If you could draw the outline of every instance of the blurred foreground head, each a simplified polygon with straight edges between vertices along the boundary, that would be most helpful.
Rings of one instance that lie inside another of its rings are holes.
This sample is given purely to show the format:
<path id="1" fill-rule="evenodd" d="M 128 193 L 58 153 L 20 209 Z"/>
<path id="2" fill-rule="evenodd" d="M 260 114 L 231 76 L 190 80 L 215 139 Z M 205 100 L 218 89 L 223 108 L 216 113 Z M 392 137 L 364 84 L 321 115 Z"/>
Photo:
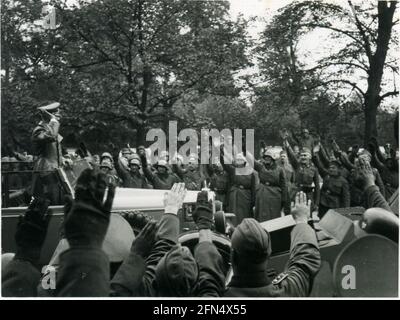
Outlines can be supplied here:
<path id="1" fill-rule="evenodd" d="M 238 225 L 233 233 L 231 238 L 232 260 L 232 264 L 234 272 L 239 272 L 241 273 L 255 271 L 262 271 L 266 270 L 267 261 L 271 253 L 271 242 L 269 233 L 261 226 L 259 222 L 252 218 L 246 218 Z"/>
<path id="2" fill-rule="evenodd" d="M 198 266 L 196 261 L 188 248 L 180 245 L 176 245 L 161 259 L 156 268 L 156 276 L 153 285 L 157 296 L 166 297 L 183 297 L 192 296 L 198 279 Z"/>

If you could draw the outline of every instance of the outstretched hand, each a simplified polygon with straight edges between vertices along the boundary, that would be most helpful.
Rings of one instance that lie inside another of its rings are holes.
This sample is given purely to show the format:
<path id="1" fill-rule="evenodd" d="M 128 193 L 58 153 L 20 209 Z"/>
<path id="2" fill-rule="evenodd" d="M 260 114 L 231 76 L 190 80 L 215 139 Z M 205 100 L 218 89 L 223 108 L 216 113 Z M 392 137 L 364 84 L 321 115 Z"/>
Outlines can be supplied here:
<path id="1" fill-rule="evenodd" d="M 164 196 L 164 212 L 177 215 L 177 214 L 179 210 L 182 206 L 187 191 L 185 187 L 185 183 L 175 183 L 172 187 L 170 191 L 165 193 Z"/>
<path id="2" fill-rule="evenodd" d="M 40 252 L 46 237 L 48 227 L 51 215 L 48 211 L 48 207 L 50 203 L 49 199 L 35 198 L 30 204 L 25 214 L 20 216 L 19 219 L 17 229 L 15 236 L 15 240 L 18 248 L 16 256 L 19 258 L 29 260 L 35 263 L 40 259 Z"/>
<path id="3" fill-rule="evenodd" d="M 373 185 L 375 185 L 375 176 L 373 172 L 372 168 L 370 164 L 367 160 L 363 158 L 360 158 L 356 160 L 355 165 L 355 173 L 357 182 L 361 184 L 361 185 L 364 190 L 369 187 Z"/>
<path id="4" fill-rule="evenodd" d="M 291 207 L 291 212 L 292 216 L 296 223 L 307 223 L 308 219 L 310 215 L 311 200 L 307 200 L 307 195 L 303 192 L 298 192 L 295 197 L 295 202 L 292 202 Z"/>
<path id="5" fill-rule="evenodd" d="M 332 148 L 334 152 L 339 152 L 341 151 L 339 146 L 338 145 L 335 140 L 332 140 Z"/>
<path id="6" fill-rule="evenodd" d="M 313 150 L 313 154 L 316 154 L 320 151 L 321 147 L 320 142 L 319 142 L 315 144 Z"/>
<path id="7" fill-rule="evenodd" d="M 78 179 L 75 191 L 76 197 L 75 201 L 66 204 L 65 216 L 65 235 L 68 241 L 71 246 L 89 245 L 90 246 L 101 247 L 109 225 L 111 210 L 115 192 L 115 186 L 107 183 L 106 175 L 91 169 L 85 169 Z"/>
<path id="8" fill-rule="evenodd" d="M 208 200 L 208 192 L 203 190 L 204 191 L 199 192 L 197 196 L 196 207 L 192 215 L 195 222 L 199 230 L 204 229 L 211 229 L 213 224 L 213 217 L 212 202 Z"/>

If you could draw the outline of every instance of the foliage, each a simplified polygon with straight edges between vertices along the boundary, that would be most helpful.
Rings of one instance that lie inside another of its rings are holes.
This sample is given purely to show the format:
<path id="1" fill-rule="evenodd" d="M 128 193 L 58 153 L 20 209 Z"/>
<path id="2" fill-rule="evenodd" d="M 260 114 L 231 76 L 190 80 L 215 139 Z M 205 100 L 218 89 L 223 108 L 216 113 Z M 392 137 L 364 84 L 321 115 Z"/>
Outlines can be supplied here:
<path id="1" fill-rule="evenodd" d="M 353 110 L 364 112 L 365 127 L 361 138 L 368 140 L 370 136 L 377 135 L 377 108 L 385 98 L 398 94 L 394 79 L 398 73 L 398 66 L 385 56 L 391 57 L 397 45 L 397 34 L 390 35 L 396 21 L 392 21 L 396 3 L 390 2 L 369 3 L 355 6 L 349 1 L 348 6 L 318 1 L 294 1 L 280 10 L 266 27 L 262 35 L 262 41 L 255 51 L 259 58 L 261 84 L 255 88 L 257 99 L 255 106 L 260 115 L 265 114 L 268 118 L 264 122 L 273 124 L 281 117 L 280 125 L 292 127 L 294 122 L 297 127 L 311 125 L 319 131 L 325 126 L 324 131 L 329 132 L 329 125 L 341 120 L 348 101 L 357 102 Z M 325 36 L 317 41 L 329 54 L 318 57 L 318 52 L 312 52 L 313 66 L 309 62 L 311 53 L 299 50 L 303 40 L 316 30 L 325 30 L 329 33 L 319 33 Z M 394 86 L 393 90 L 381 92 L 382 84 L 386 90 L 392 82 Z M 313 108 L 317 104 L 319 108 Z M 313 103 L 319 101 L 324 103 Z"/>
<path id="2" fill-rule="evenodd" d="M 43 47 L 52 39 L 57 39 L 56 43 L 51 43 L 52 51 L 45 63 L 38 64 L 38 70 L 32 84 L 24 94 L 18 87 L 18 95 L 28 98 L 29 111 L 24 114 L 33 115 L 36 107 L 46 100 L 57 99 L 64 107 L 63 132 L 68 142 L 75 143 L 79 140 L 88 140 L 98 148 L 110 141 L 119 142 L 143 142 L 145 130 L 166 119 L 173 105 L 192 91 L 208 95 L 238 96 L 239 92 L 234 83 L 233 74 L 248 65 L 245 49 L 248 45 L 246 30 L 246 21 L 240 18 L 236 21 L 229 19 L 227 2 L 203 2 L 183 0 L 165 1 L 123 0 L 79 1 L 71 6 L 66 2 L 59 0 L 51 2 L 57 9 L 57 28 L 53 30 L 38 30 L 35 34 L 40 44 L 36 49 L 43 54 Z M 12 57 L 12 52 L 24 45 L 22 32 L 13 27 L 6 17 L 15 14 L 13 6 L 10 1 L 4 5 L 2 23 L 6 28 L 19 33 L 13 36 L 15 40 L 3 49 Z M 13 121 L 12 114 L 3 113 L 5 127 L 15 132 L 23 132 L 24 141 L 33 123 L 23 120 L 19 129 L 9 125 Z M 11 99 L 3 99 L 3 108 L 20 113 L 18 102 Z M 27 60 L 14 60 L 9 63 L 16 70 L 27 68 Z M 27 3 L 20 2 L 21 15 L 33 14 Z M 38 83 L 42 84 L 50 97 L 34 91 Z M 20 81 L 13 72 L 12 81 Z M 7 95 L 13 95 L 8 85 Z M 39 11 L 41 5 L 33 2 Z M 29 36 L 28 43 L 34 39 Z M 38 95 L 38 100 L 31 100 Z M 44 75 L 39 77 L 39 71 Z M 35 19 L 41 18 L 36 14 Z"/>
<path id="3" fill-rule="evenodd" d="M 230 128 L 255 129 L 257 141 L 264 140 L 271 145 L 280 143 L 279 130 L 285 127 L 295 132 L 306 126 L 326 140 L 334 134 L 341 145 L 353 144 L 379 131 L 382 142 L 392 139 L 392 127 L 387 125 L 398 106 L 386 98 L 397 95 L 395 83 L 399 68 L 392 57 L 398 45 L 398 34 L 392 31 L 395 6 L 394 2 L 363 3 L 358 6 L 317 1 L 292 2 L 283 8 L 268 22 L 256 47 L 248 35 L 248 22 L 239 16 L 236 20 L 229 16 L 229 3 L 224 1 L 156 0 L 109 0 L 87 1 L 49 0 L 56 9 L 56 28 L 48 29 L 43 26 L 42 0 L 3 0 L 1 15 L 2 111 L 1 126 L 3 153 L 8 153 L 8 144 L 15 148 L 30 151 L 30 134 L 38 119 L 35 108 L 53 101 L 60 101 L 63 107 L 62 133 L 66 146 L 75 146 L 83 140 L 93 152 L 105 151 L 111 142 L 117 145 L 143 143 L 148 128 L 157 127 L 168 129 L 168 120 L 178 120 L 178 128 Z M 324 38 L 317 40 L 329 54 L 322 55 L 304 50 L 304 42 L 316 31 L 325 30 Z M 259 71 L 255 78 L 243 73 L 256 59 Z M 250 85 L 252 104 L 245 103 L 242 97 Z"/>

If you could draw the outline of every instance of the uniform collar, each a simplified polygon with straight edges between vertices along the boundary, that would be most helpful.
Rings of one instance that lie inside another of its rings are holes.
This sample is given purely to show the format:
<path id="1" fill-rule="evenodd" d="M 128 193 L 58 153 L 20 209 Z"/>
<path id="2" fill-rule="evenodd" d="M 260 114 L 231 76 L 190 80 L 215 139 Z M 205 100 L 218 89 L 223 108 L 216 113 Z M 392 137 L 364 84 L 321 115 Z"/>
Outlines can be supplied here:
<path id="1" fill-rule="evenodd" d="M 272 170 L 276 168 L 277 166 L 276 162 L 272 162 L 271 164 L 267 165 L 264 164 L 264 167 L 268 170 Z"/>
<path id="2" fill-rule="evenodd" d="M 267 274 L 267 270 L 262 271 L 247 273 L 234 274 L 230 283 L 229 286 L 230 287 L 246 288 L 251 287 L 261 287 L 269 285 L 271 282 Z"/>
<path id="3" fill-rule="evenodd" d="M 141 177 L 141 173 L 138 171 L 139 172 L 134 172 L 130 171 L 131 175 L 135 177 Z"/>

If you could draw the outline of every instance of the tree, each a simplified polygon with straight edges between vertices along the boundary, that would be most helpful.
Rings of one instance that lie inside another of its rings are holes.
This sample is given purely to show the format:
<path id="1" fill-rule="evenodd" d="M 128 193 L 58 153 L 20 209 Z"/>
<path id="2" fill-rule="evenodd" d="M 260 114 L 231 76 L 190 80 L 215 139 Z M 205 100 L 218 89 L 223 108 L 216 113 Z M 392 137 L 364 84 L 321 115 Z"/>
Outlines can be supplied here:
<path id="1" fill-rule="evenodd" d="M 90 3 L 83 0 L 70 7 L 60 1 L 54 1 L 58 16 L 61 20 L 59 33 L 69 44 L 61 51 L 55 68 L 69 70 L 68 75 L 70 88 L 64 87 L 63 92 L 67 106 L 71 125 L 78 123 L 83 119 L 94 117 L 97 121 L 87 125 L 106 129 L 107 124 L 113 122 L 130 129 L 135 129 L 137 143 L 144 143 L 146 129 L 163 120 L 165 124 L 171 115 L 172 106 L 181 98 L 193 90 L 203 93 L 213 93 L 229 95 L 238 95 L 238 90 L 234 85 L 232 74 L 248 64 L 245 49 L 247 45 L 245 28 L 246 24 L 244 20 L 231 21 L 228 15 L 228 5 L 224 2 L 203 2 L 183 0 L 165 1 L 123 0 L 103 0 Z"/>
<path id="2" fill-rule="evenodd" d="M 318 80 L 313 87 L 323 87 L 328 88 L 332 85 L 343 85 L 351 88 L 360 98 L 365 120 L 364 135 L 364 143 L 367 143 L 371 136 L 378 136 L 376 116 L 377 117 L 378 108 L 383 100 L 388 97 L 398 95 L 398 91 L 394 85 L 393 90 L 382 92 L 382 86 L 384 82 L 384 75 L 391 71 L 394 77 L 398 74 L 398 66 L 391 63 L 394 61 L 387 61 L 387 57 L 390 46 L 397 46 L 397 35 L 392 34 L 393 26 L 399 22 L 393 20 L 397 1 L 381 1 L 355 6 L 348 0 L 348 8 L 328 3 L 312 1 L 305 2 L 295 2 L 286 7 L 281 14 L 287 14 L 294 11 L 298 20 L 294 22 L 300 27 L 307 31 L 319 29 L 329 30 L 331 35 L 325 38 L 334 42 L 334 47 L 339 47 L 339 51 L 333 49 L 333 53 L 317 61 L 316 66 L 302 71 L 312 73 L 319 72 Z M 359 84 L 366 80 L 365 89 Z M 356 77 L 360 81 L 353 81 Z M 344 43 L 341 47 L 339 43 Z"/>
<path id="3" fill-rule="evenodd" d="M 286 128 L 296 131 L 303 127 L 311 128 L 318 134 L 323 135 L 329 132 L 337 119 L 340 111 L 337 97 L 321 89 L 313 88 L 314 84 L 318 81 L 318 74 L 310 72 L 304 72 L 306 66 L 299 55 L 299 44 L 302 38 L 308 31 L 297 22 L 302 18 L 302 13 L 294 10 L 283 10 L 283 12 L 272 17 L 261 35 L 261 41 L 254 51 L 258 61 L 260 72 L 250 83 L 253 88 L 256 98 L 253 109 L 259 139 L 266 139 L 272 143 L 280 143 L 279 129 Z"/>
<path id="4" fill-rule="evenodd" d="M 49 65 L 54 52 L 53 48 L 60 45 L 60 40 L 50 31 L 44 28 L 43 21 L 44 16 L 42 13 L 43 5 L 41 1 L 30 0 L 24 1 L 14 1 L 6 0 L 2 2 L 1 19 L 1 41 L 2 45 L 1 52 L 1 64 L 2 68 L 1 81 L 2 88 L 1 92 L 2 108 L 1 127 L 3 146 L 9 144 L 24 150 L 30 150 L 30 133 L 35 123 L 36 108 L 42 104 L 55 99 L 58 95 L 56 81 L 52 76 Z"/>
<path id="5" fill-rule="evenodd" d="M 193 128 L 198 130 L 203 129 L 216 129 L 221 130 L 226 128 L 231 130 L 238 129 L 244 129 L 253 128 L 254 122 L 250 108 L 244 104 L 242 100 L 237 97 L 232 97 L 208 94 L 192 94 L 179 101 L 174 107 L 174 113 L 186 128 Z"/>

